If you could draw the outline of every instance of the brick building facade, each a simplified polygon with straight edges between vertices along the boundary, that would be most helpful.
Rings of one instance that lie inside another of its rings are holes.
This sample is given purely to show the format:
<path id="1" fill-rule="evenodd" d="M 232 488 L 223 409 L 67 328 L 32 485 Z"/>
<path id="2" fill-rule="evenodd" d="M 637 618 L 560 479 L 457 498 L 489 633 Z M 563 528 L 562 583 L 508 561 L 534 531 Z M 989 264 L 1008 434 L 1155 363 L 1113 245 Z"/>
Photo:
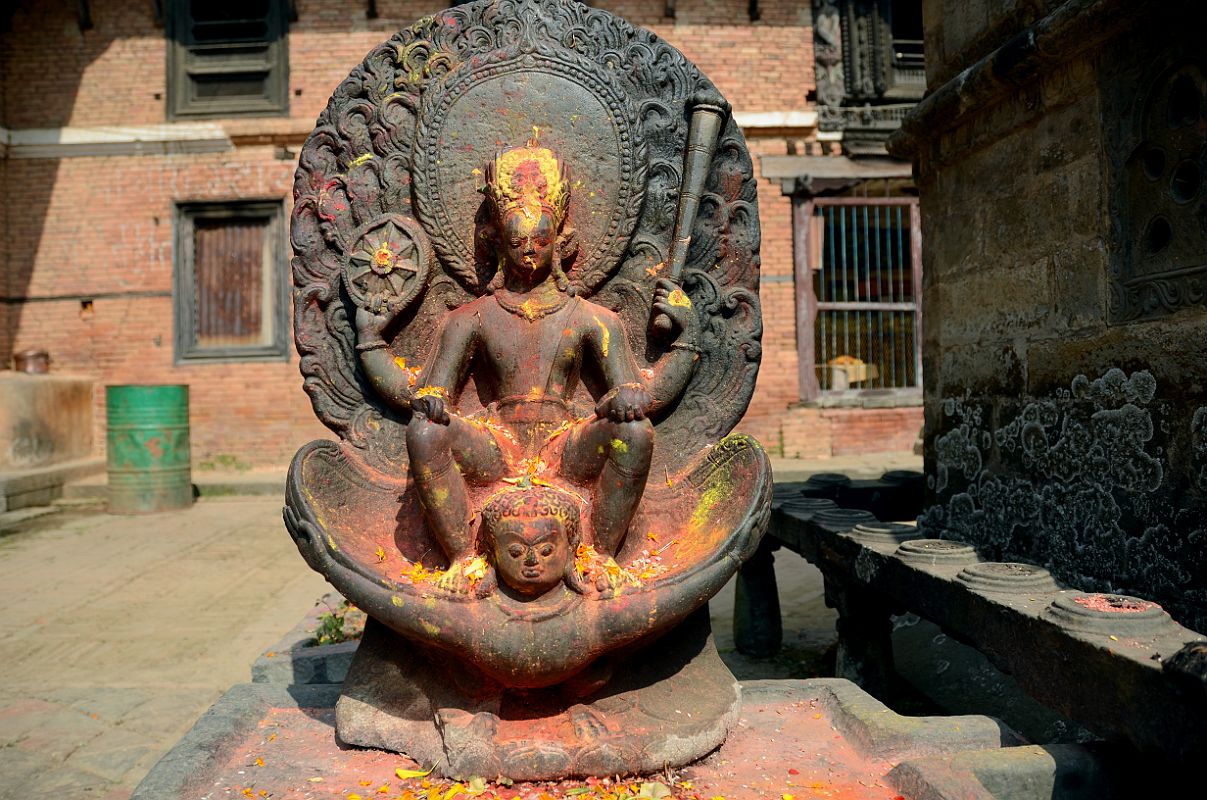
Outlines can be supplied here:
<path id="1" fill-rule="evenodd" d="M 194 55 L 180 32 L 178 3 L 146 0 L 20 0 L 1 14 L 0 181 L 6 199 L 0 212 L 0 361 L 30 347 L 50 351 L 54 370 L 85 375 L 96 380 L 95 442 L 103 442 L 105 383 L 189 383 L 194 459 L 225 457 L 248 463 L 282 464 L 304 441 L 329 434 L 313 418 L 292 347 L 255 357 L 181 358 L 179 229 L 190 205 L 246 200 L 278 203 L 286 220 L 297 152 L 334 87 L 371 47 L 440 4 L 415 0 L 248 0 L 246 8 L 278 8 L 283 18 L 277 100 L 284 110 L 222 116 L 190 107 L 182 92 L 223 99 L 222 76 L 197 90 L 180 77 Z M 659 34 L 693 60 L 730 99 L 763 179 L 759 181 L 762 234 L 763 359 L 757 389 L 742 427 L 788 456 L 909 449 L 922 423 L 916 384 L 903 390 L 836 392 L 830 377 L 836 368 L 853 384 L 882 369 L 846 365 L 864 361 L 841 354 L 819 373 L 803 353 L 797 315 L 817 305 L 798 276 L 810 274 L 802 259 L 820 159 L 845 160 L 841 129 L 819 132 L 813 19 L 835 3 L 785 0 L 684 0 L 662 3 L 621 0 L 595 3 Z M 851 174 L 877 178 L 826 184 L 825 193 L 895 192 L 901 166 L 879 172 L 874 158 Z"/>

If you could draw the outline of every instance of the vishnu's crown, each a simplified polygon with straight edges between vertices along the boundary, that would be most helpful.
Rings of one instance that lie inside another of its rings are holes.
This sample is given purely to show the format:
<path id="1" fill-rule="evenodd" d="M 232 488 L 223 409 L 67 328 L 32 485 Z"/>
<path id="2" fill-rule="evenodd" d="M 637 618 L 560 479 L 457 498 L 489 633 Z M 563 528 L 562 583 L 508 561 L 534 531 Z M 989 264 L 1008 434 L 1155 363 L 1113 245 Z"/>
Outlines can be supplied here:
<path id="1" fill-rule="evenodd" d="M 519 210 L 535 224 L 542 211 L 547 211 L 559 226 L 564 221 L 569 202 L 571 186 L 568 170 L 551 149 L 539 145 L 534 137 L 524 145 L 502 149 L 486 167 L 484 193 L 491 201 L 500 217 L 514 210 Z"/>

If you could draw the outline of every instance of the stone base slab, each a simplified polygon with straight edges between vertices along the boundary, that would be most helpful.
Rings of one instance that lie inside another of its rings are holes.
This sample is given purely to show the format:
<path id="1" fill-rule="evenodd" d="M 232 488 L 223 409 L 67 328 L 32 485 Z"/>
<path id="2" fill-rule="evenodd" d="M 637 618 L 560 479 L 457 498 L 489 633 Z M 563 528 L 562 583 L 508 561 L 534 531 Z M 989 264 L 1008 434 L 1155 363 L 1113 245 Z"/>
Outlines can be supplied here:
<path id="1" fill-rule="evenodd" d="M 655 772 L 695 761 L 720 746 L 734 725 L 740 708 L 740 687 L 715 650 L 707 609 L 702 609 L 678 627 L 636 652 L 601 659 L 573 681 L 542 689 L 517 690 L 494 686 L 456 656 L 420 647 L 370 619 L 336 707 L 336 732 L 342 743 L 404 753 L 441 775 L 453 778 L 504 775 L 516 780 L 554 780 L 563 778 Z"/>
<path id="2" fill-rule="evenodd" d="M 314 645 L 315 633 L 321 623 L 320 618 L 322 614 L 338 608 L 344 599 L 337 591 L 325 594 L 297 625 L 253 662 L 251 669 L 252 683 L 312 684 L 342 684 L 360 643 L 359 639 L 328 645 Z"/>
<path id="3" fill-rule="evenodd" d="M 902 718 L 845 679 L 813 679 L 801 681 L 758 681 L 742 683 L 742 708 L 733 732 L 719 749 L 692 765 L 647 779 L 668 784 L 675 798 L 749 800 L 783 797 L 906 800 L 1065 800 L 1138 796 L 1123 773 L 1128 772 L 1151 788 L 1154 772 L 1115 752 L 1068 745 L 1044 747 L 1021 745 L 1010 730 L 986 716 Z M 349 796 L 396 798 L 408 791 L 425 798 L 436 787 L 445 797 L 454 784 L 449 779 L 398 779 L 395 769 L 416 769 L 415 761 L 389 752 L 340 746 L 334 732 L 337 686 L 246 684 L 232 688 L 155 767 L 133 794 L 133 800 L 191 800 L 251 797 L 324 798 Z M 597 790 L 580 781 L 502 785 L 491 775 L 482 798 L 598 797 Z"/>
<path id="4" fill-rule="evenodd" d="M 71 481 L 87 476 L 104 473 L 105 461 L 101 458 L 83 458 L 55 464 L 41 466 L 9 472 L 0 472 L 0 512 L 14 511 L 20 509 L 49 505 L 64 495 L 64 487 Z"/>

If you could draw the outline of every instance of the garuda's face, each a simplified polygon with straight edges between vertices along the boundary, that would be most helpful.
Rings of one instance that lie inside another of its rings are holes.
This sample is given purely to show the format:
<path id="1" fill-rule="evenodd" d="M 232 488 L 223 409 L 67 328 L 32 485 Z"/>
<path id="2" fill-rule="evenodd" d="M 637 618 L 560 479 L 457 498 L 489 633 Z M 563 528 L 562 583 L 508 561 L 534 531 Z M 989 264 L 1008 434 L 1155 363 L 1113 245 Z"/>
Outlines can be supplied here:
<path id="1" fill-rule="evenodd" d="M 569 546 L 561 522 L 553 517 L 539 517 L 530 519 L 512 518 L 501 524 L 494 537 L 495 562 L 498 573 L 506 584 L 521 594 L 535 596 L 543 594 L 556 586 L 563 580 L 569 557 Z"/>
<path id="2" fill-rule="evenodd" d="M 525 278 L 542 278 L 551 270 L 557 235 L 557 223 L 549 211 L 539 206 L 535 209 L 521 208 L 508 211 L 502 221 L 502 251 L 506 268 L 516 271 Z"/>

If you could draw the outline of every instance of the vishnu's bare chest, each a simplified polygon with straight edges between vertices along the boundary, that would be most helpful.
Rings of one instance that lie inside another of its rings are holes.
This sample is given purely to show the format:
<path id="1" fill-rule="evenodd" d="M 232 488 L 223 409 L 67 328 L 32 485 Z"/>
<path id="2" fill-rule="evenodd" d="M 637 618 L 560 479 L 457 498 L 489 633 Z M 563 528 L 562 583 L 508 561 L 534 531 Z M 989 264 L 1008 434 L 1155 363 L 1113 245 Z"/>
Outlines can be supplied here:
<path id="1" fill-rule="evenodd" d="M 569 299 L 563 306 L 548 314 L 528 316 L 505 309 L 492 297 L 482 298 L 477 309 L 477 344 L 473 367 L 487 368 L 491 383 L 497 388 L 499 399 L 521 395 L 550 395 L 568 399 L 577 388 L 579 375 L 584 359 L 592 358 L 591 329 L 594 304 L 575 298 Z"/>

